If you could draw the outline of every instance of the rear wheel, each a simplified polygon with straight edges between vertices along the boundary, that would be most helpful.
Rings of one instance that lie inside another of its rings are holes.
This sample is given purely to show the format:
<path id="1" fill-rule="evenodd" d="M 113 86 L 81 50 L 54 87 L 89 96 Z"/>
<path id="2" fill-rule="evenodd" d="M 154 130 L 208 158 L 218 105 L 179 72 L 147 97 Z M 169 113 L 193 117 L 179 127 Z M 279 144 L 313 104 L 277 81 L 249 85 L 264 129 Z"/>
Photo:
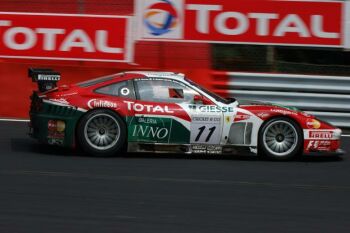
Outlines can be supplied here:
<path id="1" fill-rule="evenodd" d="M 302 150 L 303 144 L 303 137 L 301 127 L 292 120 L 288 118 L 276 118 L 272 119 L 265 123 L 259 133 L 259 146 L 264 155 L 270 158 L 277 160 L 288 160 L 293 158 L 300 154 Z"/>
<path id="2" fill-rule="evenodd" d="M 78 126 L 77 133 L 77 138 L 80 145 L 85 152 L 91 155 L 96 156 L 112 156 L 116 155 L 120 151 L 124 144 L 126 140 L 126 126 L 121 117 L 112 111 L 104 109 L 99 109 L 90 112 L 83 116 Z"/>

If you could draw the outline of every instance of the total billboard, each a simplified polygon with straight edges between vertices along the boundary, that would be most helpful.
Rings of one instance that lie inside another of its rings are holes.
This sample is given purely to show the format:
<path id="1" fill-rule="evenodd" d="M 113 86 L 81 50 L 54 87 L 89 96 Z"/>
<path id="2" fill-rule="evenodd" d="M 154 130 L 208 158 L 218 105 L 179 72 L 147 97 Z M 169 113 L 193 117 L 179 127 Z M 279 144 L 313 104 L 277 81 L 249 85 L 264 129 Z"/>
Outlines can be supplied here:
<path id="1" fill-rule="evenodd" d="M 0 57 L 11 58 L 65 60 L 95 61 L 112 62 L 128 62 L 133 60 L 133 43 L 131 33 L 131 17 L 125 16 L 91 15 L 57 14 L 0 12 Z"/>
<path id="2" fill-rule="evenodd" d="M 156 40 L 192 42 L 227 43 L 262 44 L 310 46 L 343 47 L 343 30 L 346 26 L 343 22 L 343 11 L 345 4 L 340 1 L 304 1 L 298 0 L 292 1 L 278 0 L 166 0 L 137 0 L 135 11 L 138 28 L 138 40 Z"/>

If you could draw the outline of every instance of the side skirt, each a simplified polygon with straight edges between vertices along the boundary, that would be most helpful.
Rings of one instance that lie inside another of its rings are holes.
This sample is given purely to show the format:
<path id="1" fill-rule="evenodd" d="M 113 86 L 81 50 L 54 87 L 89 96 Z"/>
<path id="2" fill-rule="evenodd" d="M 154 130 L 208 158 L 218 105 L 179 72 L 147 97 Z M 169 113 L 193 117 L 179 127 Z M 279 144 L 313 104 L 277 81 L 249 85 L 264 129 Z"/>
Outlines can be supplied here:
<path id="1" fill-rule="evenodd" d="M 257 147 L 241 146 L 235 146 L 227 145 L 223 146 L 219 145 L 192 144 L 176 144 L 154 143 L 148 143 L 128 142 L 128 152 L 161 153 L 187 154 L 219 154 L 228 155 L 251 156 L 257 156 Z"/>

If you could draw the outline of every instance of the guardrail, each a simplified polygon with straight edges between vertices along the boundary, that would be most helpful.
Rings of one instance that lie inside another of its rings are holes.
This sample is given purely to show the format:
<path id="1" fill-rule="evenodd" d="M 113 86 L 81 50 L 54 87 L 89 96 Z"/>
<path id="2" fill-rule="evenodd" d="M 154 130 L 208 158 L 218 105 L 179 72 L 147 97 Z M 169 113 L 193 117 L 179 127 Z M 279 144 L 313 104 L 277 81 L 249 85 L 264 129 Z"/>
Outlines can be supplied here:
<path id="1" fill-rule="evenodd" d="M 224 92 L 229 96 L 241 99 L 267 101 L 268 102 L 276 103 L 287 106 L 293 106 L 314 115 L 339 127 L 350 128 L 350 77 L 336 76 L 297 75 L 285 74 L 251 73 L 235 72 L 213 72 L 214 79 L 213 84 L 214 89 L 220 92 Z M 226 82 L 223 82 L 223 76 L 226 76 Z"/>

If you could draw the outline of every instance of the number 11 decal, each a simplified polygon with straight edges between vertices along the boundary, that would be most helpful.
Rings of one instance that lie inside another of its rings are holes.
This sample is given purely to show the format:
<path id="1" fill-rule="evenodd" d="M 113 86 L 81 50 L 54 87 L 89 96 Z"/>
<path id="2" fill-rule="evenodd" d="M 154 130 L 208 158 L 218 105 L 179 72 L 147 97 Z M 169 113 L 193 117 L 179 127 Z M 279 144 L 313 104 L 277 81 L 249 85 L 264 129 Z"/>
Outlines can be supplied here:
<path id="1" fill-rule="evenodd" d="M 203 127 L 198 128 L 199 132 L 195 139 L 196 142 L 199 141 L 199 140 L 201 137 L 203 133 L 206 128 L 206 126 L 201 126 Z M 208 129 L 209 130 L 209 134 L 207 136 L 205 140 L 205 142 L 208 142 L 213 134 L 216 128 L 216 126 L 214 126 Z"/>

